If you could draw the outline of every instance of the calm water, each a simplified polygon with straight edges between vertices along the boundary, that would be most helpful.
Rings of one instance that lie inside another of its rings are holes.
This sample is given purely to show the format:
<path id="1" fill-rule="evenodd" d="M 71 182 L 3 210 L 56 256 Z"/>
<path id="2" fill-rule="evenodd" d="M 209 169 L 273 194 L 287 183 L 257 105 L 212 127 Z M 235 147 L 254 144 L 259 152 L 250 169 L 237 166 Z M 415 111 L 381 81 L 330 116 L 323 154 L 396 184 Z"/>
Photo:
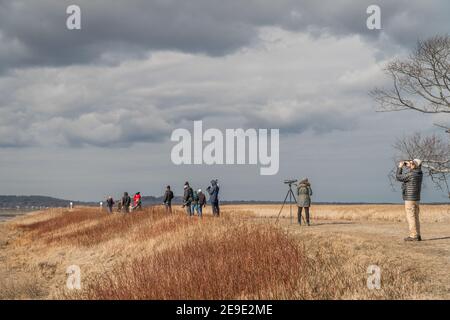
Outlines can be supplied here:
<path id="1" fill-rule="evenodd" d="M 26 213 L 34 211 L 35 210 L 29 209 L 0 209 L 0 221 L 4 221 Z"/>

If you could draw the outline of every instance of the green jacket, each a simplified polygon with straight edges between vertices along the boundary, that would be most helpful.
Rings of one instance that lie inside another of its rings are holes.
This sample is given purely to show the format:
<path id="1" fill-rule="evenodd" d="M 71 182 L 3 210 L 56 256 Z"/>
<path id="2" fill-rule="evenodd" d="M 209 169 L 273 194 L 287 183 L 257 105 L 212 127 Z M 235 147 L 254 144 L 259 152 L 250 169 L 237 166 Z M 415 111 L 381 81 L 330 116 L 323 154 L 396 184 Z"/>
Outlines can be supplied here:
<path id="1" fill-rule="evenodd" d="M 297 190 L 297 206 L 300 207 L 310 207 L 311 205 L 311 201 L 312 191 L 311 187 L 309 183 L 303 183 L 298 185 Z"/>

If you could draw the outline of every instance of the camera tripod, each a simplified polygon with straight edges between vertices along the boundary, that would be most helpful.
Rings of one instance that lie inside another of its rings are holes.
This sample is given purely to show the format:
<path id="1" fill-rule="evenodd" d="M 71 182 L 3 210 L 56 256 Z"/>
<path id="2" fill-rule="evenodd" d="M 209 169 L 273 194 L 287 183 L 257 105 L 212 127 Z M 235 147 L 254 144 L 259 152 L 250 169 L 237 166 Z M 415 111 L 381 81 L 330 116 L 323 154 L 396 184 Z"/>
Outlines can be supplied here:
<path id="1" fill-rule="evenodd" d="M 281 214 L 281 213 L 284 207 L 287 202 L 288 196 L 289 198 L 290 218 L 290 224 L 292 224 L 293 215 L 292 212 L 292 201 L 293 199 L 295 204 L 297 202 L 296 198 L 292 189 L 292 184 L 295 184 L 294 181 L 289 181 L 289 182 L 285 184 L 288 184 L 289 188 L 285 197 L 281 208 L 278 214 L 276 221 L 277 224 Z M 306 222 L 303 217 L 302 215 L 301 218 L 306 225 Z"/>

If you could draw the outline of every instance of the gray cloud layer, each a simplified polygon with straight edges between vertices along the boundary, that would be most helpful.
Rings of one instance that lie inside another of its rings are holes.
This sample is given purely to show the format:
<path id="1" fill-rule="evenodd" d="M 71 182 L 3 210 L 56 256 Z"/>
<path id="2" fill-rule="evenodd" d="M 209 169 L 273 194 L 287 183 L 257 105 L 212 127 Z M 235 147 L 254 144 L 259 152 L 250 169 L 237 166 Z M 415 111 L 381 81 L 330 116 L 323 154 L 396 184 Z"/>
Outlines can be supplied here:
<path id="1" fill-rule="evenodd" d="M 369 31 L 366 27 L 366 8 L 374 1 L 220 0 L 180 0 L 76 1 L 82 8 L 82 31 L 68 31 L 65 27 L 66 7 L 75 2 L 66 0 L 14 1 L 0 0 L 0 175 L 4 182 L 0 187 L 0 193 L 50 193 L 64 197 L 91 200 L 114 186 L 117 195 L 124 188 L 149 188 L 146 193 L 158 194 L 159 186 L 195 178 L 195 184 L 200 186 L 212 176 L 223 177 L 225 198 L 276 199 L 286 193 L 280 178 L 308 174 L 320 190 L 318 200 L 379 201 L 398 198 L 385 190 L 388 184 L 383 175 L 391 165 L 391 146 L 396 136 L 432 127 L 432 121 L 419 115 L 401 114 L 375 114 L 367 93 L 373 86 L 385 84 L 380 67 L 389 59 L 407 53 L 416 39 L 450 31 L 450 2 L 442 0 L 425 1 L 377 1 L 382 10 L 382 31 Z M 204 127 L 232 128 L 233 127 L 281 128 L 281 174 L 271 177 L 258 177 L 256 169 L 245 167 L 173 167 L 169 158 L 171 144 L 166 143 L 172 130 L 179 127 L 192 128 L 192 120 L 204 119 Z M 144 172 L 152 175 L 152 187 Z"/>
<path id="2" fill-rule="evenodd" d="M 227 54 L 257 41 L 258 28 L 272 26 L 319 35 L 325 32 L 341 36 L 360 34 L 375 42 L 382 33 L 381 44 L 386 45 L 386 41 L 410 46 L 419 37 L 425 37 L 438 32 L 448 32 L 450 24 L 447 14 L 450 10 L 450 3 L 444 0 L 422 1 L 377 1 L 382 10 L 383 33 L 369 31 L 365 26 L 366 9 L 373 1 L 368 0 L 358 1 L 300 1 L 296 0 L 262 1 L 219 0 L 161 1 L 132 0 L 117 2 L 102 0 L 93 1 L 83 0 L 77 1 L 82 10 L 82 32 L 68 31 L 65 27 L 66 7 L 74 2 L 66 0 L 17 1 L 1 0 L 0 5 L 0 68 L 6 70 L 19 67 L 48 65 L 55 66 L 89 63 L 117 63 L 126 59 L 144 57 L 149 50 L 173 50 L 191 53 L 203 53 L 214 56 Z"/>
<path id="3" fill-rule="evenodd" d="M 245 127 L 279 127 L 286 133 L 299 133 L 310 130 L 320 133 L 351 129 L 358 125 L 358 116 L 368 108 L 367 90 L 380 79 L 378 55 L 387 53 L 379 45 L 389 45 L 391 49 L 399 42 L 411 45 L 418 36 L 431 34 L 448 29 L 449 23 L 445 15 L 447 3 L 435 1 L 436 6 L 422 5 L 417 1 L 381 1 L 383 33 L 366 29 L 366 9 L 370 1 L 254 1 L 221 1 L 201 0 L 179 1 L 147 1 L 133 0 L 124 2 L 96 1 L 79 1 L 82 11 L 82 31 L 70 31 L 65 28 L 66 7 L 73 2 L 56 0 L 32 1 L 0 1 L 0 69 L 11 71 L 0 76 L 0 147 L 22 147 L 40 145 L 121 147 L 137 142 L 160 141 L 167 139 L 171 131 L 187 120 L 220 117 L 232 125 L 239 119 Z"/>
<path id="4" fill-rule="evenodd" d="M 221 118 L 220 127 L 235 127 L 237 120 L 245 127 L 268 128 L 280 128 L 285 133 L 299 133 L 310 129 L 320 134 L 336 130 L 349 130 L 357 126 L 357 118 L 368 108 L 366 83 L 373 84 L 380 71 L 374 68 L 375 61 L 372 50 L 356 37 L 337 40 L 333 37 L 313 39 L 304 34 L 293 33 L 271 28 L 260 33 L 262 45 L 234 53 L 222 58 L 172 52 L 159 52 L 144 60 L 133 60 L 115 67 L 105 66 L 80 66 L 24 69 L 0 78 L 0 147 L 21 147 L 37 145 L 81 146 L 85 145 L 119 147 L 139 142 L 161 141 L 167 139 L 173 129 L 185 125 L 186 121 L 211 118 Z M 348 95 L 348 89 L 363 85 L 363 90 Z M 359 56 L 350 60 L 341 59 L 358 51 Z M 321 51 L 322 46 L 330 49 Z"/>

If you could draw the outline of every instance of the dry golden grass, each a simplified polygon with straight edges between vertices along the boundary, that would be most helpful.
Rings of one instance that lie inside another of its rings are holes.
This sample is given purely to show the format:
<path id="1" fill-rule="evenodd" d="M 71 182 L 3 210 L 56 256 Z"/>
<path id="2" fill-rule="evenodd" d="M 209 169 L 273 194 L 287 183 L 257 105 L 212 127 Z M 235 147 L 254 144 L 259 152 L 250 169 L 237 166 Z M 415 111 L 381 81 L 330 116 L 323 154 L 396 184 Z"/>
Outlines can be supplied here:
<path id="1" fill-rule="evenodd" d="M 316 248 L 307 255 L 305 247 L 297 241 L 274 226 L 241 225 L 231 226 L 219 234 L 208 234 L 212 231 L 202 232 L 188 242 L 155 254 L 137 258 L 117 266 L 111 270 L 98 273 L 90 276 L 82 292 L 75 295 L 64 293 L 63 297 L 86 299 L 364 299 L 402 299 L 418 297 L 421 284 L 420 276 L 412 270 L 407 273 L 401 272 L 399 266 L 389 265 L 384 275 L 385 282 L 381 290 L 368 290 L 366 284 L 366 265 L 350 263 L 345 251 L 331 244 Z"/>
<path id="2" fill-rule="evenodd" d="M 369 221 L 379 221 L 402 222 L 406 221 L 405 213 L 403 205 L 375 205 L 371 204 L 357 205 L 313 205 L 310 210 L 312 219 L 329 220 Z M 222 207 L 226 210 L 240 214 L 252 214 L 258 217 L 269 218 L 276 218 L 282 205 L 268 204 L 260 205 L 227 205 Z M 450 221 L 450 205 L 430 205 L 424 204 L 420 206 L 421 214 L 421 221 L 426 222 L 445 222 Z M 285 206 L 280 216 L 282 218 L 290 218 L 289 206 Z M 297 213 L 297 208 L 294 204 L 292 207 L 293 219 L 295 220 Z"/>
<path id="3" fill-rule="evenodd" d="M 175 209 L 173 214 L 167 214 L 162 207 L 151 207 L 139 212 L 128 214 L 107 214 L 96 208 L 78 208 L 70 212 L 66 210 L 53 210 L 27 216 L 3 225 L 5 232 L 13 235 L 3 254 L 9 262 L 4 270 L 0 264 L 0 273 L 6 275 L 0 283 L 1 298 L 94 299 L 405 299 L 428 298 L 427 276 L 412 263 L 406 263 L 398 256 L 394 256 L 382 245 L 341 235 L 332 238 L 308 228 L 309 233 L 287 226 L 285 221 L 277 225 L 273 223 L 277 215 L 279 206 L 271 205 L 251 206 L 223 206 L 221 218 L 214 218 L 207 214 L 203 219 L 186 217 L 180 209 Z M 312 213 L 314 218 L 333 219 L 397 221 L 403 214 L 401 206 L 382 206 L 314 206 Z M 82 291 L 68 291 L 65 287 L 67 265 L 78 264 L 82 272 Z M 367 268 L 371 263 L 382 267 L 382 289 L 370 290 L 366 287 Z M 435 219 L 446 219 L 439 213 L 446 206 L 425 206 L 425 210 Z M 403 254 L 400 248 L 396 255 Z M 23 281 L 17 281 L 25 274 Z"/>
<path id="4" fill-rule="evenodd" d="M 13 280 L 11 279 L 0 279 L 0 299 L 39 299 L 44 297 L 49 294 L 42 285 L 42 280 L 32 276 L 25 275 L 21 277 Z"/>

